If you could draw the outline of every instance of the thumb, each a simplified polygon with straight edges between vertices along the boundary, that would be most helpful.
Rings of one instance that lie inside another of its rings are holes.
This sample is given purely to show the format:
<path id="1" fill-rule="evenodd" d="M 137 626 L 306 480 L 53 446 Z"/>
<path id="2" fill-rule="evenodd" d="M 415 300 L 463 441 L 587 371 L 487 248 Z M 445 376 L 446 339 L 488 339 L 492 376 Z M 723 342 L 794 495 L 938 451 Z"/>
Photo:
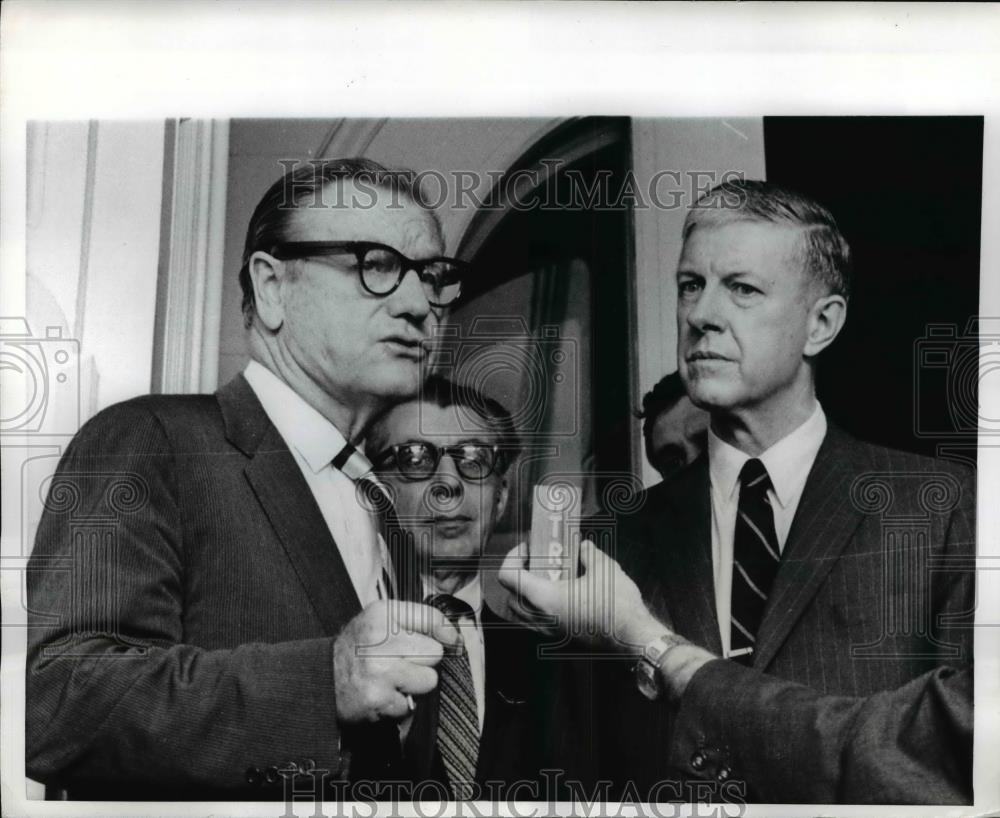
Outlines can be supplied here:
<path id="1" fill-rule="evenodd" d="M 585 539 L 580 542 L 579 559 L 584 574 L 590 574 L 605 558 L 604 553 L 598 549 L 593 541 L 589 539 Z"/>
<path id="2" fill-rule="evenodd" d="M 526 566 L 528 548 L 526 543 L 522 543 L 508 553 L 498 574 L 498 581 L 513 597 L 538 610 L 545 611 L 550 609 L 553 590 L 556 586 L 552 580 L 546 579 L 530 571 Z"/>
<path id="3" fill-rule="evenodd" d="M 497 575 L 498 582 L 507 590 L 513 592 L 517 591 L 519 578 L 527 569 L 528 543 L 522 542 L 507 553 Z"/>
<path id="4" fill-rule="evenodd" d="M 397 621 L 404 629 L 413 633 L 419 633 L 435 639 L 443 645 L 453 646 L 459 644 L 460 636 L 458 630 L 441 611 L 432 606 L 415 602 L 393 601 L 393 613 Z"/>

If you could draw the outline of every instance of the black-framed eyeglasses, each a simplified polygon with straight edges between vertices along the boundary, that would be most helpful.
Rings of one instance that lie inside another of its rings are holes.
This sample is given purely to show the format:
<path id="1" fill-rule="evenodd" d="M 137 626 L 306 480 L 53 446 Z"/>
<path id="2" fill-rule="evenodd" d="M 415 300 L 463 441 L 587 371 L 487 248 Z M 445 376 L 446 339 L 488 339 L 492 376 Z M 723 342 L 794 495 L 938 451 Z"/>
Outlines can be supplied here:
<path id="1" fill-rule="evenodd" d="M 391 446 L 375 458 L 374 463 L 377 468 L 395 467 L 404 479 L 412 481 L 422 481 L 430 479 L 436 472 L 442 457 L 446 454 L 452 458 L 459 475 L 470 481 L 482 481 L 502 468 L 503 457 L 500 446 L 475 443 L 468 443 L 439 447 L 425 441 L 411 441 Z"/>
<path id="2" fill-rule="evenodd" d="M 462 282 L 469 269 L 469 264 L 456 259 L 440 257 L 418 260 L 409 258 L 390 246 L 374 242 L 358 241 L 293 241 L 276 244 L 271 250 L 271 255 L 281 260 L 288 260 L 353 254 L 363 288 L 370 294 L 385 297 L 397 290 L 408 271 L 415 270 L 429 303 L 435 307 L 445 307 L 455 302 L 461 294 Z"/>

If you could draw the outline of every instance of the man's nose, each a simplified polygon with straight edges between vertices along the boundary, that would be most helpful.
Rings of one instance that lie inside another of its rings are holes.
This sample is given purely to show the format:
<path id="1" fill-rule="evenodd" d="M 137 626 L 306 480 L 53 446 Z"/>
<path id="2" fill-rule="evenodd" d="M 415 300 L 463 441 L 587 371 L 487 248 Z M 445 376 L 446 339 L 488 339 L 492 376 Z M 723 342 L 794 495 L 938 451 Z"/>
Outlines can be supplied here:
<path id="1" fill-rule="evenodd" d="M 389 297 L 389 310 L 395 316 L 409 316 L 417 322 L 423 321 L 431 311 L 431 306 L 421 281 L 416 271 L 412 269 L 405 272 L 399 286 Z"/>
<path id="2" fill-rule="evenodd" d="M 689 303 L 686 312 L 686 318 L 688 325 L 702 332 L 714 329 L 721 330 L 725 322 L 722 312 L 721 295 L 719 286 L 706 285 L 694 302 Z"/>
<path id="3" fill-rule="evenodd" d="M 436 505 L 443 503 L 453 504 L 459 502 L 464 495 L 464 484 L 458 472 L 453 459 L 450 455 L 444 453 L 428 488 L 429 500 Z"/>

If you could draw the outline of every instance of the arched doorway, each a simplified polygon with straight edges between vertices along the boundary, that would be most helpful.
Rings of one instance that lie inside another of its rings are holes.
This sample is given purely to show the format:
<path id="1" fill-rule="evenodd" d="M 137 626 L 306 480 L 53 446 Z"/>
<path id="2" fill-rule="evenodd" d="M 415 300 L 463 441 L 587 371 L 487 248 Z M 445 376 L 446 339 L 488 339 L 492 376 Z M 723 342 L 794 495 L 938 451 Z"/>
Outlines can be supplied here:
<path id="1" fill-rule="evenodd" d="M 476 271 L 461 305 L 453 311 L 442 344 L 441 368 L 456 379 L 472 384 L 512 410 L 525 448 L 512 479 L 511 507 L 490 547 L 500 555 L 529 528 L 532 487 L 544 479 L 571 482 L 582 489 L 584 514 L 595 511 L 609 486 L 640 482 L 633 478 L 631 404 L 635 363 L 631 210 L 622 193 L 631 164 L 629 119 L 594 117 L 567 121 L 543 137 L 506 171 L 464 233 L 457 253 L 472 262 Z"/>

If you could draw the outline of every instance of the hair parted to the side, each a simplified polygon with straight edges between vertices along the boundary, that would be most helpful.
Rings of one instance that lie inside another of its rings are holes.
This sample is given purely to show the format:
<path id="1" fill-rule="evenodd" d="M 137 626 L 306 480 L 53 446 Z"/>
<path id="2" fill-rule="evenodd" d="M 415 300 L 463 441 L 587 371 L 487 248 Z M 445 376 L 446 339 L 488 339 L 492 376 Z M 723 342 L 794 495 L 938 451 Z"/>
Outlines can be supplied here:
<path id="1" fill-rule="evenodd" d="M 296 162 L 292 168 L 270 186 L 257 205 L 249 221 L 239 275 L 242 292 L 242 307 L 245 327 L 251 327 L 255 311 L 255 299 L 249 272 L 249 260 L 256 251 L 269 252 L 277 244 L 290 240 L 289 228 L 294 211 L 304 206 L 324 206 L 323 189 L 327 184 L 337 181 L 363 182 L 369 186 L 400 195 L 427 209 L 439 234 L 442 228 L 438 216 L 428 205 L 418 185 L 413 184 L 416 177 L 413 171 L 405 169 L 391 169 L 366 158 L 342 158 Z M 334 207 L 345 206 L 341 202 Z"/>
<path id="2" fill-rule="evenodd" d="M 642 399 L 642 407 L 640 411 L 636 412 L 636 416 L 643 420 L 642 433 L 647 446 L 653 426 L 659 416 L 674 407 L 682 397 L 686 397 L 686 391 L 678 370 L 663 377 L 649 392 L 645 393 Z"/>
<path id="3" fill-rule="evenodd" d="M 697 201 L 686 217 L 683 232 L 684 240 L 698 227 L 724 224 L 739 221 L 755 221 L 800 227 L 803 234 L 803 269 L 828 288 L 829 293 L 849 298 L 851 286 L 852 263 L 850 249 L 832 214 L 818 202 L 787 188 L 766 181 L 740 179 L 725 182 L 713 188 Z"/>
<path id="4" fill-rule="evenodd" d="M 475 414 L 495 436 L 501 457 L 497 472 L 498 476 L 503 476 L 520 453 L 520 440 L 511 413 L 498 401 L 467 385 L 454 382 L 438 374 L 431 374 L 425 381 L 418 395 L 411 402 L 432 404 L 441 408 L 460 407 Z M 368 433 L 368 442 L 375 445 L 372 454 L 386 446 L 387 438 L 382 423 L 388 412 L 375 421 Z"/>

